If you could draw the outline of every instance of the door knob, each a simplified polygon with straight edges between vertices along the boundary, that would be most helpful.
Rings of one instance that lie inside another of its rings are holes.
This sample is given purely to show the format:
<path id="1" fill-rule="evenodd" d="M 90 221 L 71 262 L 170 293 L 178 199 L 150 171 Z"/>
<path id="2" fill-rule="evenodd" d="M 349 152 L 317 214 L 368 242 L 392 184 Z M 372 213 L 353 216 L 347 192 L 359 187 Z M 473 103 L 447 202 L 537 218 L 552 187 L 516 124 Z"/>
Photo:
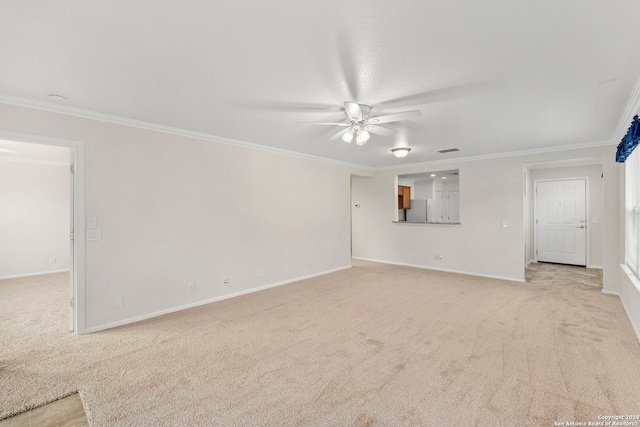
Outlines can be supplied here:
<path id="1" fill-rule="evenodd" d="M 586 227 L 583 225 L 579 226 L 575 227 L 577 228 L 583 229 Z"/>

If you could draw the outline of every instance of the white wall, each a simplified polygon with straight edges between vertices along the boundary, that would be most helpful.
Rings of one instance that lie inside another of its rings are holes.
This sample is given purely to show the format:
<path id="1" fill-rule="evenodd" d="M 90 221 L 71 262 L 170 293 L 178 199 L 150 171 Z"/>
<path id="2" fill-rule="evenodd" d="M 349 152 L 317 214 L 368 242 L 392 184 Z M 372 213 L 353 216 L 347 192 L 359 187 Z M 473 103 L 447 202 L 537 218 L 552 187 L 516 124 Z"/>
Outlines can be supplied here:
<path id="1" fill-rule="evenodd" d="M 603 258 L 603 224 L 602 222 L 604 205 L 603 169 L 602 165 L 591 165 L 587 166 L 579 166 L 556 168 L 533 169 L 529 171 L 532 183 L 536 180 L 579 178 L 584 177 L 588 178 L 588 206 L 590 222 L 587 226 L 590 240 L 589 261 L 588 267 L 593 268 L 602 268 Z M 533 227 L 528 227 L 529 233 L 526 241 L 530 242 L 527 246 L 529 258 L 526 260 L 531 261 L 534 259 L 533 249 L 534 243 L 534 231 Z M 531 219 L 531 224 L 533 224 L 534 212 L 534 204 L 535 192 L 532 185 L 532 191 L 528 191 L 528 196 L 530 200 L 528 204 L 529 210 L 527 217 Z M 592 220 L 598 220 L 597 224 Z"/>
<path id="2" fill-rule="evenodd" d="M 5 161 L 0 161 L 0 278 L 4 278 L 68 270 L 70 251 L 70 183 L 69 166 Z M 51 264 L 51 258 L 55 258 L 56 262 Z"/>
<path id="3" fill-rule="evenodd" d="M 607 196 L 605 183 L 605 210 L 602 215 L 602 223 L 606 233 L 606 226 L 617 228 L 617 174 L 613 174 L 615 146 L 574 150 L 448 163 L 446 169 L 460 169 L 460 213 L 463 225 L 393 224 L 393 183 L 395 175 L 400 174 L 435 171 L 443 168 L 442 164 L 376 172 L 372 178 L 354 178 L 353 189 L 353 202 L 361 204 L 361 208 L 353 211 L 353 257 L 518 280 L 524 280 L 525 248 L 525 214 L 523 170 L 524 163 L 599 156 L 606 158 L 604 181 L 614 188 L 614 195 Z M 618 245 L 618 232 L 603 238 L 603 251 L 615 251 Z M 604 256 L 603 263 L 606 268 L 618 270 L 615 258 Z M 614 286 L 616 273 L 605 273 L 605 287 Z M 511 226 L 502 228 L 502 220 L 511 221 Z M 443 255 L 442 262 L 437 259 L 438 253 Z M 612 172 L 607 176 L 607 167 Z"/>
<path id="4" fill-rule="evenodd" d="M 617 176 L 619 180 L 619 197 L 621 202 L 619 212 L 618 210 L 619 220 L 617 230 L 604 230 L 610 233 L 618 232 L 619 238 L 618 256 L 617 261 L 620 265 L 615 271 L 617 274 L 617 279 L 614 285 L 604 290 L 607 292 L 619 296 L 639 342 L 640 340 L 640 281 L 625 265 L 625 236 L 632 232 L 626 233 L 626 223 L 625 194 L 626 190 L 625 175 L 625 170 L 627 165 L 624 163 L 617 166 Z M 605 256 L 610 255 L 605 251 Z M 609 194 L 605 192 L 605 197 Z"/>
<path id="5" fill-rule="evenodd" d="M 86 242 L 86 329 L 95 330 L 184 306 L 262 287 L 350 266 L 350 167 L 266 151 L 13 106 L 0 103 L 0 130 L 83 141 L 85 156 L 85 215 L 96 218 L 103 240 Z M 124 307 L 115 308 L 116 297 L 124 297 Z M 188 292 L 188 282 L 195 282 L 196 292 Z M 257 270 L 265 270 L 265 277 L 256 277 Z M 224 276 L 229 278 L 229 284 L 221 283 Z"/>

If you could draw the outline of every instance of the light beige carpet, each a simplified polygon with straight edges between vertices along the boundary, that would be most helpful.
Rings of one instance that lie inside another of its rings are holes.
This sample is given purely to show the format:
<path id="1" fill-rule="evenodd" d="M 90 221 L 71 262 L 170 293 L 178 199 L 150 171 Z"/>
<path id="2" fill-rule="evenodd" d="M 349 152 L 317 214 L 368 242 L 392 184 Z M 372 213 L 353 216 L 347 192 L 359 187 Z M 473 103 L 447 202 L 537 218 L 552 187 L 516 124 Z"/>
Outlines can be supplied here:
<path id="1" fill-rule="evenodd" d="M 640 348 L 618 298 L 602 294 L 599 288 L 583 283 L 571 285 L 570 280 L 539 277 L 531 283 L 517 283 L 357 261 L 351 269 L 86 336 L 74 337 L 67 332 L 65 275 L 0 281 L 0 419 L 79 391 L 92 426 L 208 425 L 284 426 L 552 426 L 555 421 L 597 421 L 600 415 L 633 414 L 640 412 Z"/>

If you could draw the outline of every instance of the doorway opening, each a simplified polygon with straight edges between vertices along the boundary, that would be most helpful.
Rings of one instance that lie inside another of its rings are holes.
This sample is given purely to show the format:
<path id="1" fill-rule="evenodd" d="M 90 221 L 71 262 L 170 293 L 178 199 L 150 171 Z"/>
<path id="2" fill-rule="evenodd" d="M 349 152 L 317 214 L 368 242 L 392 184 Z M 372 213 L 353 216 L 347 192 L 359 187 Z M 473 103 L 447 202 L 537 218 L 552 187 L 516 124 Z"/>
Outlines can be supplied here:
<path id="1" fill-rule="evenodd" d="M 1 207 L 0 222 L 3 238 L 0 244 L 0 278 L 8 284 L 18 281 L 21 286 L 48 281 L 59 284 L 60 289 L 49 288 L 60 298 L 53 299 L 60 316 L 68 316 L 67 328 L 75 334 L 81 334 L 84 330 L 84 279 L 83 180 L 83 156 L 82 143 L 6 132 L 0 132 L 0 202 Z"/>
<path id="2" fill-rule="evenodd" d="M 525 267 L 535 262 L 544 262 L 586 267 L 590 269 L 603 269 L 603 232 L 602 221 L 604 210 L 604 193 L 602 165 L 602 158 L 589 158 L 562 160 L 524 164 L 525 247 L 524 261 Z"/>

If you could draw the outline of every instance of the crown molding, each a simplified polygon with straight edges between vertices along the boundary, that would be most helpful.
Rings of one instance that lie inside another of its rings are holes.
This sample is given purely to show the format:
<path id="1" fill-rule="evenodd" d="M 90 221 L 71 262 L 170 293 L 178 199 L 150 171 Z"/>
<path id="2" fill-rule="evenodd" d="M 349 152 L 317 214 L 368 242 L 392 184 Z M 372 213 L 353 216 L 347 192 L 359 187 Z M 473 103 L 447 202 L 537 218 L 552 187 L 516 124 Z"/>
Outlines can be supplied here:
<path id="1" fill-rule="evenodd" d="M 614 140 L 618 144 L 625 135 L 631 123 L 633 116 L 640 115 L 640 77 L 639 77 L 630 96 L 622 116 L 616 129 Z"/>
<path id="2" fill-rule="evenodd" d="M 4 95 L 0 95 L 0 103 L 78 117 L 93 120 L 165 133 L 191 138 L 288 155 L 299 158 L 314 160 L 345 167 L 352 168 L 371 173 L 378 171 L 397 170 L 470 161 L 485 160 L 525 155 L 538 154 L 604 146 L 615 145 L 616 141 L 598 141 L 589 143 L 566 145 L 553 148 L 535 149 L 474 156 L 460 157 L 450 159 L 381 167 L 373 167 L 326 158 L 258 144 L 209 134 L 176 128 L 138 120 L 130 119 L 62 105 L 56 105 L 45 102 Z M 625 112 L 625 118 L 628 111 L 636 111 L 640 106 L 640 78 L 635 87 L 634 92 Z M 621 120 L 618 128 L 624 125 L 622 137 L 628 126 L 628 120 Z"/>
<path id="3" fill-rule="evenodd" d="M 131 127 L 176 135 L 230 145 L 267 151 L 305 159 L 314 160 L 350 168 L 373 172 L 375 168 L 297 152 L 248 142 L 199 132 L 191 131 L 123 117 L 112 115 L 61 105 L 57 105 L 39 101 L 4 95 L 0 95 L 0 103 L 55 113 Z"/>
<path id="4" fill-rule="evenodd" d="M 550 148 L 515 151 L 493 154 L 473 156 L 463 157 L 410 164 L 399 166 L 382 167 L 375 170 L 377 171 L 400 170 L 402 169 L 415 168 L 427 166 L 439 165 L 456 163 L 472 161 L 487 160 L 528 155 L 540 154 L 590 148 L 615 145 L 614 141 L 597 141 L 589 143 L 566 145 Z"/>

